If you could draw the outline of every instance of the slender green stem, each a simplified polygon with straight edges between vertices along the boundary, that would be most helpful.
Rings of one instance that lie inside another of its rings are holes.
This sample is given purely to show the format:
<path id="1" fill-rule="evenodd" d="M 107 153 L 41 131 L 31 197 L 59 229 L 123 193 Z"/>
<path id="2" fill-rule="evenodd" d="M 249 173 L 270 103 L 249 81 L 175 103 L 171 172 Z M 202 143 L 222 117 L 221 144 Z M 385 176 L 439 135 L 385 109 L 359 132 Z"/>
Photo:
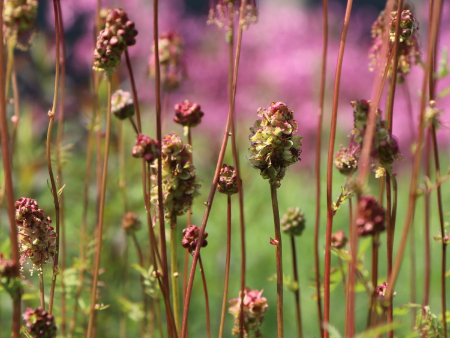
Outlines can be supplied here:
<path id="1" fill-rule="evenodd" d="M 207 330 L 206 328 L 207 338 L 211 338 L 210 329 L 210 311 L 208 293 L 206 280 L 204 268 L 202 263 L 201 256 L 199 256 L 199 264 L 202 280 L 205 298 L 205 306 L 206 318 L 206 322 Z"/>
<path id="2" fill-rule="evenodd" d="M 276 260 L 277 282 L 277 334 L 278 338 L 284 337 L 283 316 L 283 278 L 282 255 L 282 248 L 281 229 L 279 211 L 277 195 L 277 190 L 276 183 L 270 183 L 271 194 L 273 214 L 274 218 L 275 236 L 275 240 L 277 241 L 276 248 Z"/>
<path id="3" fill-rule="evenodd" d="M 96 236 L 96 244 L 94 268 L 92 288 L 91 291 L 91 298 L 89 322 L 87 336 L 87 338 L 93 338 L 92 333 L 94 322 L 96 300 L 97 292 L 98 276 L 100 265 L 101 252 L 104 217 L 104 213 L 106 189 L 107 175 L 109 152 L 111 128 L 111 80 L 108 73 L 107 117 L 106 124 L 106 131 L 104 155 L 103 169 L 102 174 L 101 189 L 99 215 L 99 219 Z"/>
<path id="4" fill-rule="evenodd" d="M 180 325 L 180 320 L 179 315 L 180 311 L 179 304 L 179 291 L 178 278 L 179 274 L 177 264 L 177 235 L 176 231 L 177 227 L 177 215 L 171 217 L 170 232 L 171 259 L 171 267 L 172 289 L 173 303 L 173 307 L 175 322 L 176 327 L 178 332 Z"/>
<path id="5" fill-rule="evenodd" d="M 226 310 L 228 299 L 228 291 L 229 277 L 230 267 L 231 245 L 231 196 L 227 194 L 227 243 L 226 254 L 225 273 L 224 290 L 223 295 L 222 308 L 219 333 L 219 338 L 223 337 L 225 317 L 226 315 Z"/>
<path id="6" fill-rule="evenodd" d="M 348 263 L 347 273 L 348 277 L 347 278 L 345 299 L 346 299 L 345 323 L 345 331 L 344 336 L 347 337 L 348 335 L 348 327 L 350 323 L 349 314 L 350 316 L 350 308 L 349 304 L 350 304 L 349 294 L 350 284 L 350 280 L 353 279 L 352 283 L 353 283 L 354 286 L 354 275 L 351 273 L 352 263 L 350 260 Z M 351 246 L 353 233 L 352 231 L 353 221 L 352 217 L 353 217 L 352 199 L 350 197 L 349 202 L 349 233 L 348 231 L 349 237 L 349 242 Z"/>
<path id="7" fill-rule="evenodd" d="M 379 237 L 379 233 L 376 233 L 372 239 L 372 274 L 371 272 L 372 281 L 371 279 L 373 289 L 371 299 L 369 311 L 369 321 L 368 326 L 372 327 L 376 327 L 377 315 L 376 308 L 377 304 L 377 300 L 375 292 L 375 288 L 377 287 L 378 283 L 378 259 Z"/>
<path id="8" fill-rule="evenodd" d="M 45 309 L 45 301 L 44 282 L 44 274 L 42 266 L 42 263 L 39 267 L 39 272 L 38 270 L 39 278 L 39 284 L 40 302 L 40 306 L 44 311 Z"/>
<path id="9" fill-rule="evenodd" d="M 300 303 L 301 305 L 300 298 L 300 287 L 298 275 L 297 262 L 296 250 L 295 237 L 291 235 L 291 244 L 293 263 L 293 269 L 294 281 L 297 285 L 297 289 L 294 291 L 295 297 L 296 318 L 298 331 L 298 338 L 302 338 L 303 336 L 302 329 L 301 308 Z M 341 268 L 342 266 L 342 261 L 341 263 Z M 344 284 L 345 286 L 345 281 Z"/>

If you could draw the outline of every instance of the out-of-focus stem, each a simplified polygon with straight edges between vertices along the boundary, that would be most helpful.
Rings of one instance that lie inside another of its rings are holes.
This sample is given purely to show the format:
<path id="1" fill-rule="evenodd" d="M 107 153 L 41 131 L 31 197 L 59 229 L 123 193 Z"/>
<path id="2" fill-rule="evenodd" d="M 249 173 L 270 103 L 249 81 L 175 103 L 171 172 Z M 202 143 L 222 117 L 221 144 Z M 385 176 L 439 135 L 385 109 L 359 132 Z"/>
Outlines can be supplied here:
<path id="1" fill-rule="evenodd" d="M 40 302 L 40 306 L 44 311 L 45 309 L 45 301 L 44 282 L 44 271 L 43 273 L 42 263 L 39 267 L 39 272 L 38 270 L 39 276 L 39 284 Z"/>
<path id="2" fill-rule="evenodd" d="M 347 278 L 346 291 L 346 295 L 345 300 L 346 298 L 345 325 L 345 331 L 344 336 L 347 337 L 348 335 L 348 328 L 350 320 L 349 317 L 350 313 L 349 312 L 350 309 L 349 304 L 349 296 L 350 280 L 353 279 L 353 286 L 355 277 L 351 272 L 350 269 L 352 265 L 351 261 L 348 262 Z M 352 200 L 350 197 L 349 202 L 349 233 L 348 231 L 349 237 L 349 242 L 351 246 L 353 235 L 352 231 L 353 223 L 353 218 L 352 220 L 353 215 Z"/>
<path id="3" fill-rule="evenodd" d="M 423 306 L 429 305 L 430 276 L 431 270 L 431 261 L 430 238 L 430 193 L 426 191 L 424 198 L 425 218 L 424 223 L 425 257 L 424 285 L 423 297 Z M 432 132 L 428 131 L 427 138 L 425 146 L 424 163 L 424 172 L 426 177 L 430 177 L 430 162 L 431 140 L 431 133 Z"/>
<path id="4" fill-rule="evenodd" d="M 140 110 L 138 102 L 138 98 L 137 91 L 135 83 L 134 76 L 129 56 L 128 49 L 126 49 L 125 52 L 125 57 L 129 76 L 131 84 L 133 99 L 134 104 L 136 113 L 137 125 L 137 129 L 139 133 L 141 132 L 142 128 Z M 132 122 L 133 123 L 133 119 L 130 119 Z"/>
<path id="5" fill-rule="evenodd" d="M 177 242 L 176 238 L 177 236 L 176 232 L 177 226 L 177 216 L 175 215 L 171 217 L 170 231 L 170 235 L 171 257 L 171 271 L 172 287 L 173 307 L 175 322 L 176 327 L 178 332 L 180 325 L 180 320 L 179 315 L 180 311 L 179 304 L 179 297 L 178 276 L 179 276 L 177 264 Z"/>
<path id="6" fill-rule="evenodd" d="M 199 256 L 199 266 L 201 274 L 204 292 L 205 298 L 206 322 L 207 330 L 206 328 L 207 338 L 211 338 L 210 329 L 210 314 L 209 301 L 207 287 L 206 279 L 204 269 L 201 258 L 201 256 Z"/>
<path id="7" fill-rule="evenodd" d="M 291 235 L 292 260 L 293 258 L 293 269 L 294 281 L 297 285 L 297 289 L 294 291 L 295 297 L 296 317 L 298 332 L 298 338 L 302 338 L 303 337 L 302 328 L 301 311 L 300 302 L 300 286 L 298 276 L 297 261 L 296 254 L 296 250 L 295 237 Z"/>
<path id="8" fill-rule="evenodd" d="M 231 196 L 227 194 L 227 243 L 226 254 L 225 275 L 224 290 L 223 295 L 222 308 L 219 333 L 219 338 L 223 337 L 225 317 L 228 297 L 229 272 L 230 268 L 231 244 Z"/>
<path id="9" fill-rule="evenodd" d="M 100 263 L 102 243 L 104 212 L 106 188 L 107 175 L 109 148 L 111 129 L 111 80 L 108 73 L 108 79 L 107 112 L 105 144 L 103 168 L 102 172 L 101 193 L 100 198 L 99 219 L 96 236 L 96 245 L 94 267 L 93 280 L 91 294 L 90 314 L 89 319 L 87 338 L 92 338 L 92 331 L 94 323 L 95 308 L 96 302 L 98 278 Z"/>
<path id="10" fill-rule="evenodd" d="M 333 220 L 334 212 L 332 203 L 332 181 L 334 157 L 334 151 L 336 131 L 337 115 L 339 95 L 340 83 L 345 44 L 346 40 L 353 0 L 348 0 L 345 15 L 338 56 L 335 79 L 333 98 L 332 118 L 331 122 L 327 169 L 327 218 L 326 241 L 325 252 L 324 297 L 324 319 L 323 324 L 328 325 L 330 321 L 330 286 L 331 264 L 331 241 Z M 327 328 L 324 332 L 324 337 L 329 338 L 329 333 Z M 351 337 L 354 332 L 349 332 Z"/>
<path id="11" fill-rule="evenodd" d="M 370 316 L 369 317 L 369 321 L 370 327 L 376 327 L 376 321 L 377 317 L 376 306 L 377 302 L 376 300 L 375 289 L 378 284 L 378 257 L 379 237 L 379 233 L 376 233 L 372 239 L 372 274 L 371 272 L 372 281 L 371 279 L 373 289 L 370 306 L 369 312 Z"/>
<path id="12" fill-rule="evenodd" d="M 277 188 L 275 183 L 270 183 L 271 194 L 273 214 L 274 218 L 275 234 L 275 240 L 277 241 L 276 248 L 276 259 L 277 281 L 277 334 L 278 338 L 282 338 L 284 336 L 283 317 L 283 278 L 282 255 L 282 248 L 281 229 L 279 211 L 277 196 Z"/>

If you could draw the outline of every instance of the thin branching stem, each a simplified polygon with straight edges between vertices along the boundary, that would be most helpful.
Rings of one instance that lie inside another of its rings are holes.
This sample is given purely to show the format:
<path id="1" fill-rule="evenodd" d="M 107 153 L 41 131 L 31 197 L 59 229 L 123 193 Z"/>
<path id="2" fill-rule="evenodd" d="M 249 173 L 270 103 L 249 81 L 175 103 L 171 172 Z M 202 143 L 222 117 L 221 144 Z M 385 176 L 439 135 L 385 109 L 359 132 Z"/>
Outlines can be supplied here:
<path id="1" fill-rule="evenodd" d="M 44 279 L 44 274 L 42 266 L 42 263 L 39 267 L 38 273 L 39 275 L 39 292 L 40 306 L 44 311 L 45 309 L 45 298 Z"/>
<path id="2" fill-rule="evenodd" d="M 296 283 L 297 287 L 295 291 L 294 290 L 295 297 L 296 319 L 298 331 L 298 338 L 302 338 L 303 336 L 302 325 L 300 299 L 300 287 L 298 275 L 297 261 L 296 248 L 295 237 L 291 235 L 291 242 L 293 269 L 294 282 Z M 342 263 L 340 260 L 341 264 L 341 268 L 342 267 Z M 344 275 L 343 273 L 343 278 L 345 279 Z M 344 284 L 345 286 L 345 281 Z"/>
<path id="3" fill-rule="evenodd" d="M 429 305 L 430 278 L 431 270 L 431 261 L 430 238 L 430 192 L 425 192 L 424 201 L 424 211 L 425 215 L 424 226 L 424 235 L 425 257 L 424 285 L 423 296 L 423 306 Z M 430 163 L 431 143 L 431 133 L 429 129 L 427 133 L 427 138 L 425 143 L 424 162 L 424 173 L 426 177 L 430 177 L 431 169 Z"/>
<path id="4" fill-rule="evenodd" d="M 171 264 L 171 273 L 172 287 L 173 307 L 175 322 L 176 327 L 178 332 L 180 326 L 180 319 L 179 315 L 180 311 L 179 304 L 179 293 L 178 276 L 179 276 L 177 260 L 177 216 L 175 215 L 171 217 L 170 228 Z"/>
<path id="5" fill-rule="evenodd" d="M 209 299 L 208 295 L 207 284 L 205 274 L 204 267 L 202 263 L 201 256 L 199 256 L 199 266 L 201 274 L 204 292 L 205 300 L 206 323 L 206 327 L 207 338 L 211 338 L 210 327 L 210 314 Z"/>

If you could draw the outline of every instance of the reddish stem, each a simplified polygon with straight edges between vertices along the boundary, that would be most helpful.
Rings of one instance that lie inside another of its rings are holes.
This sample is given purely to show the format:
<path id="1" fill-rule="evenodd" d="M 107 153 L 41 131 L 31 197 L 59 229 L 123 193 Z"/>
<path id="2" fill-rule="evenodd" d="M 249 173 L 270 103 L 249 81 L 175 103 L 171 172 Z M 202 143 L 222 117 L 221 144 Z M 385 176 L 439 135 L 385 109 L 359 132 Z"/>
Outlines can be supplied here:
<path id="1" fill-rule="evenodd" d="M 201 273 L 202 280 L 205 298 L 206 315 L 207 337 L 207 338 L 211 338 L 210 331 L 210 315 L 209 300 L 208 295 L 207 286 L 204 269 L 201 258 L 201 256 L 199 256 L 199 265 Z"/>
<path id="2" fill-rule="evenodd" d="M 295 237 L 291 235 L 291 244 L 293 263 L 293 269 L 294 281 L 297 285 L 297 289 L 294 291 L 295 297 L 296 318 L 298 331 L 298 338 L 302 338 L 303 337 L 302 328 L 301 311 L 300 300 L 300 287 L 298 275 L 297 263 L 296 250 Z"/>
<path id="3" fill-rule="evenodd" d="M 226 313 L 226 309 L 228 297 L 228 293 L 229 275 L 230 267 L 231 245 L 231 196 L 227 194 L 227 245 L 226 252 L 225 275 L 225 279 L 223 296 L 222 307 L 219 334 L 219 338 L 223 337 L 225 317 Z"/>

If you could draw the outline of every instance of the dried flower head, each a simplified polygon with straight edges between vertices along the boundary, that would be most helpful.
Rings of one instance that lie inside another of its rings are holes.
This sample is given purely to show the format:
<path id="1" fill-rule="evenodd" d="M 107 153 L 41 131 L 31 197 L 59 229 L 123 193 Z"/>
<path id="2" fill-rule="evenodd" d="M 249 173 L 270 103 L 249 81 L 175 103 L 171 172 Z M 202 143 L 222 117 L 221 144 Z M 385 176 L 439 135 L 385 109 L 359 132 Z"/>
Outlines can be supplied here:
<path id="1" fill-rule="evenodd" d="M 291 236 L 300 236 L 305 228 L 305 219 L 304 214 L 298 207 L 292 208 L 287 208 L 287 211 L 281 220 L 282 230 L 287 234 Z"/>
<path id="2" fill-rule="evenodd" d="M 235 168 L 232 166 L 225 164 L 223 164 L 221 169 L 220 171 L 217 189 L 221 193 L 228 194 L 226 195 L 231 195 L 237 193 L 238 191 L 237 173 Z"/>
<path id="3" fill-rule="evenodd" d="M 187 249 L 194 256 L 195 252 L 198 242 L 198 240 L 200 232 L 200 228 L 194 225 L 191 225 L 184 229 L 183 228 L 182 235 L 183 233 L 182 242 L 182 246 Z M 202 247 L 206 247 L 208 243 L 207 243 L 206 239 L 208 236 L 208 234 L 205 230 L 201 246 Z"/>
<path id="4" fill-rule="evenodd" d="M 0 252 L 0 280 L 1 278 L 5 278 L 8 280 L 14 277 L 14 263 L 12 260 L 3 258 L 5 257 Z"/>
<path id="5" fill-rule="evenodd" d="M 23 264 L 26 258 L 30 258 L 33 263 L 34 267 L 39 268 L 50 260 L 54 258 L 56 251 L 56 234 L 54 230 L 50 225 L 51 221 L 50 217 L 45 217 L 43 210 L 39 209 L 37 202 L 29 198 L 21 198 L 15 202 L 16 212 L 16 222 L 19 229 L 18 236 L 19 248 L 21 256 L 20 262 Z"/>
<path id="6" fill-rule="evenodd" d="M 35 29 L 35 21 L 37 14 L 38 1 L 34 0 L 4 0 L 4 6 L 3 19 L 5 36 L 9 39 L 15 39 L 16 46 L 22 49 L 27 49 L 29 45 Z"/>
<path id="7" fill-rule="evenodd" d="M 337 249 L 342 249 L 346 246 L 347 242 L 347 238 L 344 232 L 345 231 L 339 230 L 333 234 L 331 238 L 331 246 Z"/>
<path id="8" fill-rule="evenodd" d="M 385 221 L 386 211 L 378 202 L 373 196 L 365 195 L 359 199 L 358 205 L 360 212 L 357 217 L 356 222 L 358 229 L 358 235 L 363 236 L 374 235 L 385 230 Z"/>
<path id="9" fill-rule="evenodd" d="M 144 134 L 139 134 L 136 140 L 135 145 L 132 150 L 132 156 L 136 158 L 143 158 L 148 163 L 152 163 L 158 158 L 159 152 L 158 141 L 153 139 L 149 137 Z"/>
<path id="10" fill-rule="evenodd" d="M 244 318 L 243 325 L 244 337 L 248 337 L 252 334 L 256 337 L 262 337 L 260 329 L 264 319 L 264 315 L 268 307 L 268 303 L 266 298 L 262 296 L 263 290 L 260 291 L 256 290 L 251 290 L 250 288 L 246 287 L 244 291 L 243 303 Z M 241 292 L 238 298 L 232 299 L 229 301 L 230 305 L 229 312 L 234 318 L 234 326 L 232 332 L 233 335 L 239 335 L 240 327 L 241 299 Z"/>
<path id="11" fill-rule="evenodd" d="M 134 22 L 129 20 L 127 14 L 122 9 L 118 8 L 116 9 L 111 9 L 106 17 L 106 23 L 105 28 L 99 34 L 94 52 L 94 64 L 93 69 L 99 71 L 111 71 L 120 64 L 120 59 L 122 54 L 126 49 L 126 48 L 135 44 L 136 42 L 135 38 L 138 33 L 134 26 Z"/>
<path id="12" fill-rule="evenodd" d="M 23 315 L 26 322 L 27 331 L 32 337 L 47 338 L 55 338 L 56 336 L 57 328 L 55 322 L 54 316 L 50 314 L 46 311 L 39 307 L 35 310 L 28 308 Z"/>
<path id="13" fill-rule="evenodd" d="M 194 127 L 200 124 L 202 118 L 204 114 L 201 110 L 200 105 L 196 103 L 192 103 L 185 99 L 183 102 L 175 105 L 174 107 L 176 115 L 173 120 L 177 123 L 182 125 L 186 127 Z"/>
<path id="14" fill-rule="evenodd" d="M 163 196 L 165 212 L 165 216 L 168 220 L 172 217 L 182 215 L 188 211 L 192 204 L 195 197 L 199 195 L 200 184 L 200 180 L 196 174 L 196 168 L 189 162 L 191 151 L 190 145 L 185 145 L 177 134 L 172 133 L 167 135 L 163 138 L 161 150 L 162 166 Z M 152 196 L 152 203 L 157 204 L 158 201 L 157 196 L 157 185 L 153 183 Z M 156 177 L 154 176 L 151 178 L 156 182 Z"/>
<path id="15" fill-rule="evenodd" d="M 213 1 L 211 2 L 211 6 L 208 17 L 207 23 L 208 25 L 213 24 L 217 25 L 219 28 L 223 28 L 229 33 L 231 26 L 229 22 L 235 18 L 240 18 L 240 14 L 241 6 L 242 1 L 234 0 L 217 0 L 217 4 Z M 248 29 L 249 25 L 257 23 L 258 19 L 258 11 L 255 0 L 249 0 L 244 8 L 243 19 L 240 23 L 244 29 Z"/>
<path id="16" fill-rule="evenodd" d="M 285 175 L 287 167 L 299 161 L 301 152 L 301 143 L 302 137 L 294 135 L 298 129 L 297 124 L 293 117 L 293 113 L 283 102 L 273 102 L 268 109 L 263 108 L 259 108 L 257 113 L 260 119 L 255 122 L 254 126 L 250 128 L 251 133 L 249 138 L 251 145 L 249 149 L 250 154 L 249 161 L 254 168 L 259 170 L 264 179 L 269 179 L 269 183 L 279 185 L 281 180 Z"/>
<path id="17" fill-rule="evenodd" d="M 356 171 L 358 165 L 358 161 L 360 156 L 360 148 L 359 143 L 355 145 L 352 138 L 349 148 L 346 148 L 341 145 L 339 152 L 335 154 L 335 159 L 334 164 L 341 174 L 346 175 L 346 176 Z"/>
<path id="18" fill-rule="evenodd" d="M 140 230 L 141 226 L 141 222 L 139 219 L 137 214 L 133 212 L 129 212 L 125 213 L 122 219 L 122 229 L 128 234 L 130 234 Z"/>
<path id="19" fill-rule="evenodd" d="M 186 76 L 186 70 L 182 58 L 184 50 L 184 42 L 181 36 L 176 31 L 170 31 L 161 35 L 158 40 L 158 45 L 160 69 L 160 78 L 162 87 L 164 90 L 169 92 L 178 89 L 182 81 Z M 155 67 L 156 63 L 155 52 L 155 48 L 153 45 L 149 63 L 149 74 L 151 78 L 155 77 Z"/>
<path id="20" fill-rule="evenodd" d="M 135 112 L 135 109 L 132 97 L 130 93 L 119 89 L 112 95 L 111 100 L 111 110 L 114 115 L 120 120 L 124 120 L 133 116 Z"/>

